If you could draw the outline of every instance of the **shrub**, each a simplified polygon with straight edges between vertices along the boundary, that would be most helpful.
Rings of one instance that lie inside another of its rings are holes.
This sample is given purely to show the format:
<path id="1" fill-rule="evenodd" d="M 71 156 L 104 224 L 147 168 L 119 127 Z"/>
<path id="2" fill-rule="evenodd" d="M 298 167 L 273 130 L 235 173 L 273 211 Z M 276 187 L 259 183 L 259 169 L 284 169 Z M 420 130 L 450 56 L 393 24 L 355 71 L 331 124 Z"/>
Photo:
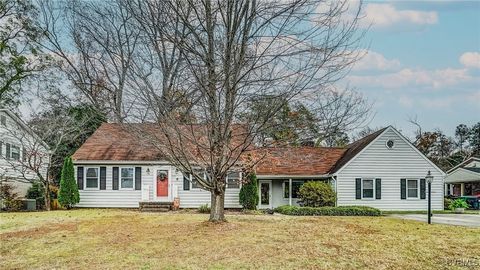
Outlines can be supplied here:
<path id="1" fill-rule="evenodd" d="M 445 209 L 450 209 L 450 204 L 451 204 L 453 200 L 449 198 L 445 197 L 444 198 L 444 209 L 447 210 Z"/>
<path id="2" fill-rule="evenodd" d="M 43 209 L 45 205 L 45 189 L 42 184 L 43 183 L 38 182 L 34 182 L 30 188 L 28 189 L 26 197 L 29 199 L 35 199 L 36 201 L 36 205 L 37 209 Z"/>
<path id="3" fill-rule="evenodd" d="M 256 210 L 258 203 L 259 198 L 258 197 L 258 184 L 256 176 L 253 172 L 249 176 L 248 182 L 242 185 L 239 195 L 239 201 L 241 205 L 242 205 L 244 209 L 252 210 Z"/>
<path id="4" fill-rule="evenodd" d="M 15 193 L 12 185 L 5 183 L 1 183 L 0 186 L 0 193 L 1 209 L 7 211 L 17 211 L 22 209 L 23 205 L 22 201 L 18 200 L 16 191 Z"/>
<path id="5" fill-rule="evenodd" d="M 208 204 L 204 204 L 206 205 L 201 205 L 198 210 L 201 213 L 208 213 L 210 212 L 210 208 Z"/>
<path id="6" fill-rule="evenodd" d="M 375 208 L 364 206 L 350 206 L 328 207 L 310 207 L 288 206 L 280 206 L 275 209 L 275 213 L 276 212 L 287 215 L 304 216 L 381 216 L 381 211 Z"/>
<path id="7" fill-rule="evenodd" d="M 71 157 L 67 157 L 64 161 L 64 163 L 61 174 L 60 189 L 58 195 L 58 200 L 60 204 L 68 209 L 72 207 L 80 201 L 79 193 L 77 184 L 74 178 L 74 168 L 73 163 Z"/>
<path id="8" fill-rule="evenodd" d="M 334 206 L 336 199 L 336 195 L 331 185 L 327 183 L 318 181 L 310 181 L 303 184 L 300 188 L 298 194 L 300 199 L 300 203 L 308 207 L 315 207 Z"/>
<path id="9" fill-rule="evenodd" d="M 471 206 L 463 199 L 456 199 L 451 202 L 449 207 L 452 211 L 453 210 L 457 208 L 468 208 Z"/>

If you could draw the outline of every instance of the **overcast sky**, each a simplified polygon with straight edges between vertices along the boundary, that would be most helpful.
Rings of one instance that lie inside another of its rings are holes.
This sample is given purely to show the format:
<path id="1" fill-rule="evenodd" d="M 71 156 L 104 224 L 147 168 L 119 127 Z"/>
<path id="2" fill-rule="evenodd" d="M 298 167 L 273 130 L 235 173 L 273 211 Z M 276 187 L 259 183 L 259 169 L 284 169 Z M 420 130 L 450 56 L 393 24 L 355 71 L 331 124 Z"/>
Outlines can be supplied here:
<path id="1" fill-rule="evenodd" d="M 375 102 L 374 107 L 376 114 L 370 126 L 374 127 L 392 125 L 400 129 L 410 138 L 413 134 L 414 126 L 408 123 L 407 118 L 416 116 L 423 127 L 429 130 L 439 128 L 449 135 L 453 135 L 455 127 L 460 123 L 470 125 L 480 121 L 480 1 L 463 2 L 459 1 L 424 1 L 420 2 L 408 1 L 366 1 L 364 5 L 364 27 L 371 25 L 364 43 L 368 45 L 368 53 L 354 68 L 344 81 Z"/>

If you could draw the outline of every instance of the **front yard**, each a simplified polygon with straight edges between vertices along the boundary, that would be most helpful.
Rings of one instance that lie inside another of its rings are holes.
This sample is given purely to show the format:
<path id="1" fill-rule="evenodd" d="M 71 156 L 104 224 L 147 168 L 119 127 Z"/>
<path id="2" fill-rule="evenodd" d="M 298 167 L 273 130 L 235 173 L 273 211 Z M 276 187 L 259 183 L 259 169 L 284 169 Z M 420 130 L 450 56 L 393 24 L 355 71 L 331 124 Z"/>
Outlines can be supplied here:
<path id="1" fill-rule="evenodd" d="M 351 269 L 365 268 L 386 269 L 473 269 L 480 266 L 480 229 L 441 225 L 428 225 L 420 222 L 384 217 L 303 217 L 235 214 L 228 216 L 229 223 L 215 225 L 205 222 L 207 215 L 188 213 L 143 213 L 132 210 L 84 210 L 25 213 L 0 213 L 0 269 L 106 269 L 211 268 L 300 268 Z"/>

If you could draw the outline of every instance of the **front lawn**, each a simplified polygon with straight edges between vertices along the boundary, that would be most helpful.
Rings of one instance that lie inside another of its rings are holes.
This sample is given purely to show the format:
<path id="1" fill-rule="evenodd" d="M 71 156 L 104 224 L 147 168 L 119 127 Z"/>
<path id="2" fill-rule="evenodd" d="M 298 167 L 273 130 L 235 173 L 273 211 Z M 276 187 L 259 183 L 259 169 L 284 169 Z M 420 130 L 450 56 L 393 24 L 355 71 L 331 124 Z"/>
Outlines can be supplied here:
<path id="1" fill-rule="evenodd" d="M 188 213 L 143 213 L 132 210 L 98 210 L 87 209 L 83 210 L 23 213 L 0 213 L 0 269 L 106 269 L 211 268 L 294 268 L 355 269 L 364 268 L 387 269 L 411 269 L 474 268 L 480 265 L 480 251 L 478 239 L 480 229 L 441 225 L 428 225 L 420 222 L 384 217 L 307 217 L 256 215 L 228 215 L 229 223 L 213 225 L 205 221 L 208 215 Z"/>

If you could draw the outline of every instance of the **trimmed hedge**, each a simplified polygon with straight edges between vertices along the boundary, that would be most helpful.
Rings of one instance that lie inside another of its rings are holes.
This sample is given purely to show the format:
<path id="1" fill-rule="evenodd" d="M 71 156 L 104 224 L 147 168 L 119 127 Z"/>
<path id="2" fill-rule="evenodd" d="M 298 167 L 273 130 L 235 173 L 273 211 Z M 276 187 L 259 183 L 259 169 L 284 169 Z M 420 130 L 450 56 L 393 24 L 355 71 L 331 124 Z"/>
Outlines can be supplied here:
<path id="1" fill-rule="evenodd" d="M 362 206 L 350 206 L 328 207 L 309 207 L 289 206 L 288 205 L 284 206 L 276 207 L 275 212 L 286 215 L 305 216 L 381 216 L 381 210 L 372 207 Z"/>

